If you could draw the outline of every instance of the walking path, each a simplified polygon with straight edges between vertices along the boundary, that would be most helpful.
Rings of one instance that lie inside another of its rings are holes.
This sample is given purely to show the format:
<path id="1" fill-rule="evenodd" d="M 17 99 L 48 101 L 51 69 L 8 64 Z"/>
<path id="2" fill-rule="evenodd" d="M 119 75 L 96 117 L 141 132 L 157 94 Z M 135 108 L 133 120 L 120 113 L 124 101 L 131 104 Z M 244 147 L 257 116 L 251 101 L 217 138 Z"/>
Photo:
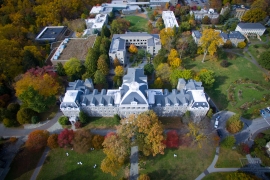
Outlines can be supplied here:
<path id="1" fill-rule="evenodd" d="M 138 146 L 135 146 L 131 147 L 130 163 L 131 164 L 130 169 L 130 178 L 128 179 L 133 180 L 137 180 L 139 175 L 138 168 Z"/>
<path id="2" fill-rule="evenodd" d="M 32 175 L 30 180 L 36 180 L 37 177 L 43 165 L 43 164 L 45 161 L 50 149 L 47 147 L 46 148 L 43 153 L 42 156 L 39 161 L 36 168 L 35 169 Z"/>

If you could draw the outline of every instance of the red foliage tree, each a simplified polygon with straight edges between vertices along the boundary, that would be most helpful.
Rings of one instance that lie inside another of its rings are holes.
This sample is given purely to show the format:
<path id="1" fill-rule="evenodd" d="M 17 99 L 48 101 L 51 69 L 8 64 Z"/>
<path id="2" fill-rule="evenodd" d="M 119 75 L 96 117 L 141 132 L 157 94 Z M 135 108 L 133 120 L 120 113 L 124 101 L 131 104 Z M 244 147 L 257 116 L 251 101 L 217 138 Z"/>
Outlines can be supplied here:
<path id="1" fill-rule="evenodd" d="M 71 143 L 74 137 L 74 131 L 72 130 L 65 129 L 59 134 L 58 139 L 58 143 L 60 147 L 71 147 L 72 145 Z"/>
<path id="2" fill-rule="evenodd" d="M 58 142 L 58 134 L 53 134 L 51 135 L 50 135 L 47 141 L 47 146 L 52 149 L 57 148 L 59 147 Z"/>
<path id="3" fill-rule="evenodd" d="M 180 141 L 179 139 L 180 145 L 181 146 L 185 146 L 186 147 L 190 146 L 192 142 L 192 138 L 190 136 L 184 135 L 182 136 L 180 136 Z"/>
<path id="4" fill-rule="evenodd" d="M 46 146 L 47 144 L 47 140 L 49 136 L 49 132 L 46 130 L 34 130 L 36 131 L 32 131 L 28 136 L 28 138 L 26 142 L 26 147 L 32 150 L 38 150 Z"/>
<path id="5" fill-rule="evenodd" d="M 76 121 L 75 124 L 75 128 L 78 129 L 82 127 L 82 123 L 80 121 Z"/>
<path id="6" fill-rule="evenodd" d="M 49 65 L 48 66 L 38 67 L 29 69 L 27 72 L 28 73 L 32 75 L 39 76 L 43 76 L 44 74 L 48 74 L 53 77 L 55 78 L 57 77 L 57 73 L 53 71 L 53 67 Z"/>
<path id="7" fill-rule="evenodd" d="M 172 130 L 172 131 L 167 132 L 166 147 L 169 148 L 178 148 L 179 144 L 179 137 L 176 130 Z"/>
<path id="8" fill-rule="evenodd" d="M 113 135 L 116 135 L 116 133 L 114 132 L 110 132 L 106 134 L 108 135 L 105 136 L 105 140 L 108 136 L 109 137 Z"/>
<path id="9" fill-rule="evenodd" d="M 250 148 L 247 144 L 243 143 L 241 143 L 239 147 L 239 150 L 241 154 L 245 155 L 250 153 Z"/>

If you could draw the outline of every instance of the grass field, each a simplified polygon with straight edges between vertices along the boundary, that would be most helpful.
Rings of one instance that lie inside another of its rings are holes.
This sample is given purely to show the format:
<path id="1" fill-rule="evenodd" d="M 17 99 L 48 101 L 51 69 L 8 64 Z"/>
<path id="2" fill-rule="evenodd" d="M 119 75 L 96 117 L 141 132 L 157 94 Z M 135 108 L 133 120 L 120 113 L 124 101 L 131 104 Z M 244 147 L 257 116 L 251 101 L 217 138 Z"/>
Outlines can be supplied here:
<path id="1" fill-rule="evenodd" d="M 91 128 L 115 128 L 116 125 L 119 125 L 120 122 L 117 120 L 113 118 L 115 117 L 91 117 L 90 119 L 91 122 L 87 124 L 84 128 L 90 129 Z"/>
<path id="2" fill-rule="evenodd" d="M 152 157 L 148 159 L 144 162 L 140 162 L 140 169 L 141 167 L 140 174 L 148 174 L 150 177 L 150 179 L 167 180 L 180 180 L 178 179 L 193 180 L 208 167 L 211 163 L 213 159 L 214 153 L 214 147 L 209 145 L 206 149 L 193 148 L 189 147 L 181 147 L 178 149 L 172 150 L 167 148 L 164 155 L 157 155 L 156 157 Z M 174 158 L 174 154 L 178 154 L 176 158 Z"/>
<path id="3" fill-rule="evenodd" d="M 269 49 L 267 48 L 265 48 L 264 45 L 260 44 L 256 45 L 250 45 L 248 49 L 250 53 L 251 53 L 254 58 L 258 59 L 261 53 Z M 256 47 L 258 48 L 255 48 Z"/>
<path id="4" fill-rule="evenodd" d="M 267 83 L 263 77 L 263 72 L 251 62 L 241 57 L 236 56 L 231 58 L 233 59 L 228 59 L 229 67 L 225 68 L 220 66 L 220 61 L 209 60 L 209 56 L 203 64 L 201 61 L 203 56 L 198 56 L 195 60 L 187 59 L 183 59 L 183 64 L 186 69 L 191 69 L 197 71 L 197 72 L 204 68 L 214 71 L 216 76 L 214 86 L 210 89 L 206 89 L 206 91 L 218 106 L 220 110 L 227 109 L 236 112 L 236 106 L 232 106 L 227 99 L 227 91 L 229 87 L 235 80 L 248 78 L 251 80 L 257 81 L 260 83 L 267 85 Z M 245 101 L 246 99 L 241 100 Z M 269 87 L 269 82 L 268 85 Z"/>
<path id="5" fill-rule="evenodd" d="M 48 180 L 52 179 L 56 180 L 65 179 L 70 179 L 91 180 L 89 179 L 98 180 L 103 180 L 107 179 L 114 180 L 118 180 L 124 176 L 124 171 L 125 170 L 121 169 L 118 176 L 114 177 L 109 174 L 103 173 L 100 168 L 101 162 L 105 156 L 102 150 L 96 151 L 92 151 L 86 154 L 79 154 L 75 152 L 70 150 L 60 149 L 52 149 L 49 153 L 43 166 L 38 176 L 37 180 Z M 70 156 L 66 157 L 66 152 L 68 152 Z M 78 165 L 77 162 L 82 162 L 82 165 Z M 97 168 L 92 167 L 97 163 Z"/>
<path id="6" fill-rule="evenodd" d="M 23 180 L 30 179 L 36 167 L 39 160 L 42 155 L 44 149 L 37 151 L 29 151 L 28 149 L 24 148 L 23 149 L 23 150 L 18 153 L 13 160 L 11 164 L 10 169 L 5 179 L 8 180 Z"/>
<path id="7" fill-rule="evenodd" d="M 220 150 L 219 157 L 217 162 L 215 166 L 217 168 L 237 168 L 242 166 L 240 160 L 240 158 L 245 158 L 245 156 L 243 156 L 237 152 L 237 150 L 228 149 L 224 148 L 221 147 Z"/>
<path id="8" fill-rule="evenodd" d="M 125 16 L 124 18 L 129 21 L 130 21 L 130 25 L 129 30 L 133 32 L 147 32 L 147 30 L 148 20 L 144 18 L 138 16 L 134 16 L 130 15 L 132 16 Z"/>

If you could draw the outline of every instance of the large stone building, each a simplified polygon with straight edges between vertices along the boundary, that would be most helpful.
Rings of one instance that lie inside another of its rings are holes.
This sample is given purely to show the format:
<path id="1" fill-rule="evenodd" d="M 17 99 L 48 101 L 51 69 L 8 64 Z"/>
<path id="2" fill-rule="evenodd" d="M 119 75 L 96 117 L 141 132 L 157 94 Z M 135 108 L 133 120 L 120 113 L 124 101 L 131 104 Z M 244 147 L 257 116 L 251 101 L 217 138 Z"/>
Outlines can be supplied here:
<path id="1" fill-rule="evenodd" d="M 146 51 L 152 55 L 154 55 L 158 53 L 158 52 L 161 48 L 161 44 L 160 39 L 158 34 L 149 34 L 145 32 L 127 32 L 124 34 L 115 34 L 113 35 L 109 51 L 109 55 L 111 64 L 113 64 L 113 60 L 117 57 L 121 64 L 126 64 L 127 62 L 127 56 L 126 58 L 127 48 L 132 44 L 133 44 L 138 47 L 142 47 L 146 48 Z"/>
<path id="2" fill-rule="evenodd" d="M 97 34 L 99 32 L 101 32 L 102 28 L 105 25 L 106 26 L 108 22 L 108 15 L 106 14 L 98 14 L 94 17 L 96 18 L 91 18 L 85 19 L 86 27 L 85 31 L 84 29 L 83 37 L 90 35 Z"/>
<path id="3" fill-rule="evenodd" d="M 249 36 L 254 36 L 260 38 L 264 33 L 266 29 L 267 28 L 260 23 L 238 23 L 237 27 L 236 27 L 235 31 L 238 31 L 247 38 Z"/>
<path id="4" fill-rule="evenodd" d="M 209 9 L 208 11 L 204 9 L 199 10 L 201 11 L 197 10 L 192 10 L 190 11 L 190 15 L 194 15 L 195 20 L 198 21 L 202 21 L 202 19 L 206 16 L 207 16 L 211 19 L 209 20 L 213 20 L 219 18 L 219 14 L 212 9 Z"/>
<path id="5" fill-rule="evenodd" d="M 158 116 L 172 117 L 175 116 L 182 116 L 186 111 L 190 111 L 192 116 L 195 121 L 199 121 L 203 117 L 204 117 L 209 109 L 209 105 L 204 93 L 204 89 L 201 82 L 197 82 L 194 80 L 185 81 L 184 79 L 179 79 L 177 89 L 173 89 L 171 93 L 166 89 L 149 89 L 148 86 L 147 78 L 143 73 L 143 69 L 128 68 L 128 74 L 123 77 L 123 85 L 117 89 L 107 89 L 109 90 L 102 89 L 100 93 L 95 89 L 93 89 L 93 85 L 91 79 L 86 79 L 85 81 L 79 80 L 74 82 L 70 82 L 62 102 L 60 108 L 64 115 L 69 117 L 72 122 L 74 123 L 79 115 L 80 110 L 86 112 L 89 116 L 98 117 L 105 116 L 110 117 L 116 114 L 120 115 L 122 117 L 126 117 L 132 114 L 139 114 L 148 110 L 154 110 Z"/>

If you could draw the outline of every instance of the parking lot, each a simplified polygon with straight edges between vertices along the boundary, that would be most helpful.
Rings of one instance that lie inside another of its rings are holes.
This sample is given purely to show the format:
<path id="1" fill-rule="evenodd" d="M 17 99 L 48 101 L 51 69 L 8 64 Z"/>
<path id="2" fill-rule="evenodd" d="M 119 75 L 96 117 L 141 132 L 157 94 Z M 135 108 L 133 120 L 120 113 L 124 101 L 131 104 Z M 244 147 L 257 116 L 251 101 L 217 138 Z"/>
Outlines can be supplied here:
<path id="1" fill-rule="evenodd" d="M 195 6 L 200 6 L 202 8 L 205 6 L 209 6 L 208 0 L 185 0 L 186 4 L 187 5 L 192 7 Z"/>

